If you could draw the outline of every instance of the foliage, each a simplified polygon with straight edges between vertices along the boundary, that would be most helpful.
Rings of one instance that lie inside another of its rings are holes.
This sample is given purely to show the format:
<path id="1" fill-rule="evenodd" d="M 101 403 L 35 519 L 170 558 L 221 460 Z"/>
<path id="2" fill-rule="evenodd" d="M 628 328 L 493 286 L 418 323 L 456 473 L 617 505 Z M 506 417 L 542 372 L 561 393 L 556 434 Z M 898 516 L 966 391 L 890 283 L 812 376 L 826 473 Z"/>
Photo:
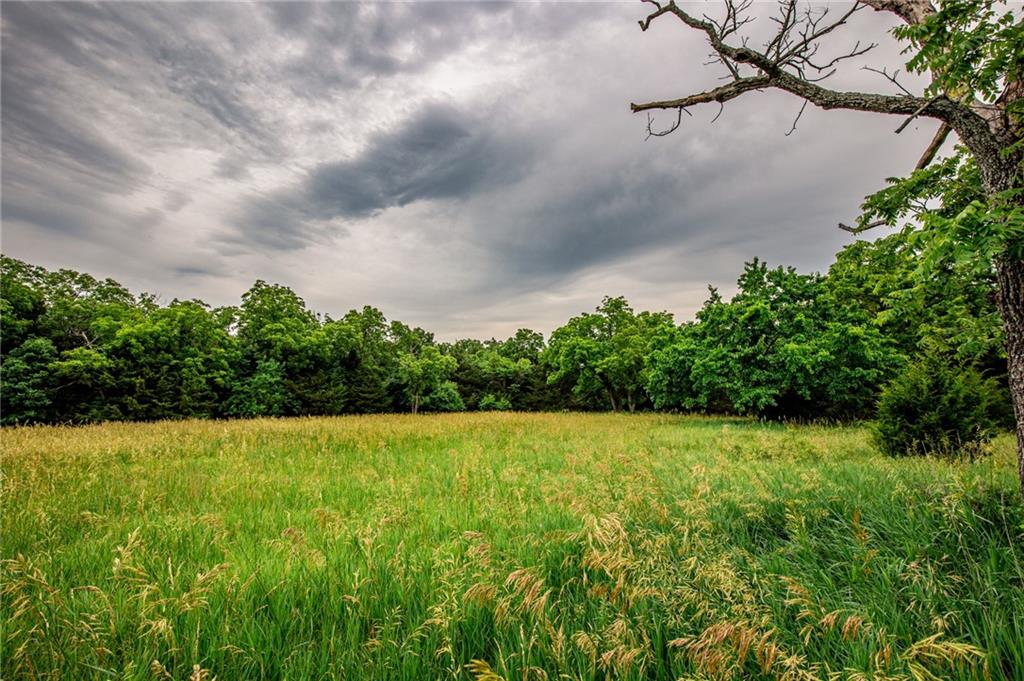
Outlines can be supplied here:
<path id="1" fill-rule="evenodd" d="M 997 99 L 1008 82 L 1024 79 L 1024 30 L 1008 5 L 994 0 L 943 0 L 936 11 L 920 23 L 899 26 L 892 31 L 897 38 L 909 41 L 915 50 L 907 65 L 912 71 L 931 74 L 930 95 L 945 94 L 959 98 L 970 95 L 990 104 Z"/>
<path id="2" fill-rule="evenodd" d="M 408 352 L 401 352 L 398 358 L 398 382 L 402 385 L 413 414 L 417 413 L 425 397 L 440 389 L 456 366 L 456 360 L 450 356 L 442 354 L 435 346 L 424 346 L 418 355 Z"/>
<path id="3" fill-rule="evenodd" d="M 983 451 L 983 445 L 994 436 L 997 424 L 993 414 L 994 405 L 1002 397 L 994 381 L 985 379 L 972 367 L 956 367 L 938 352 L 930 351 L 917 361 L 907 365 L 899 375 L 884 388 L 878 403 L 878 418 L 875 424 L 875 440 L 882 451 L 893 456 L 913 455 L 974 456 Z"/>
<path id="4" fill-rule="evenodd" d="M 738 282 L 739 292 L 727 303 L 714 290 L 698 315 L 698 323 L 683 326 L 673 342 L 653 355 L 647 384 L 656 407 L 713 412 L 726 412 L 774 417 L 847 419 L 866 416 L 871 410 L 878 387 L 892 373 L 899 359 L 892 345 L 863 313 L 858 316 L 843 315 L 829 300 L 824 279 L 817 275 L 800 275 L 791 268 L 769 268 L 757 259 L 748 264 Z"/>
<path id="5" fill-rule="evenodd" d="M 161 306 L 152 296 L 135 296 L 115 282 L 65 270 L 52 272 L 3 257 L 2 343 L 3 423 L 78 422 L 112 419 L 143 420 L 237 416 L 378 413 L 397 411 L 654 409 L 746 414 L 775 418 L 850 420 L 871 416 L 879 390 L 907 360 L 933 346 L 1006 385 L 1006 363 L 1001 325 L 993 301 L 993 271 L 953 258 L 928 261 L 914 230 L 905 230 L 872 242 L 858 241 L 841 250 L 826 276 L 801 274 L 790 268 L 770 268 L 756 258 L 745 266 L 736 296 L 726 302 L 714 290 L 694 321 L 675 326 L 667 313 L 635 312 L 624 298 L 605 298 L 595 311 L 577 316 L 552 333 L 548 344 L 540 333 L 523 328 L 507 339 L 436 341 L 430 332 L 389 319 L 370 305 L 335 319 L 319 317 L 288 287 L 258 281 L 243 296 L 240 306 L 214 309 L 199 301 L 177 301 Z"/>
<path id="6" fill-rule="evenodd" d="M 481 400 L 478 408 L 482 411 L 507 411 L 512 409 L 511 401 L 505 395 L 495 395 L 488 392 Z"/>
<path id="7" fill-rule="evenodd" d="M 632 412 L 645 398 L 644 387 L 646 379 L 647 362 L 652 353 L 670 338 L 673 332 L 672 317 L 667 313 L 634 312 L 623 297 L 606 297 L 596 311 L 576 317 L 552 333 L 546 358 L 554 370 L 548 378 L 552 383 L 564 378 L 574 381 L 574 393 L 589 396 L 603 394 L 613 411 L 625 406 Z"/>
<path id="8" fill-rule="evenodd" d="M 1024 508 L 1016 489 L 1013 442 L 1000 435 L 989 458 L 959 462 L 885 457 L 872 449 L 866 428 L 774 425 L 742 420 L 653 415 L 488 413 L 234 421 L 196 421 L 9 429 L 0 441 L 4 464 L 0 577 L 0 677 L 11 679 L 465 679 L 489 670 L 505 679 L 724 679 L 1016 680 L 1024 666 Z"/>
<path id="9" fill-rule="evenodd" d="M 56 359 L 56 350 L 47 338 L 32 338 L 18 346 L 6 356 L 0 367 L 0 425 L 12 425 L 22 423 L 44 422 L 50 420 L 52 387 L 50 383 L 50 366 Z"/>
<path id="10" fill-rule="evenodd" d="M 287 389 L 283 367 L 274 359 L 259 361 L 256 371 L 246 379 L 235 384 L 234 391 L 226 405 L 226 411 L 228 415 L 249 417 L 262 416 L 281 416 L 287 414 L 292 406 L 289 401 L 291 396 Z"/>
<path id="11" fill-rule="evenodd" d="M 456 384 L 452 381 L 446 380 L 437 385 L 424 399 L 422 405 L 423 409 L 430 411 L 443 412 L 456 412 L 465 410 L 465 405 L 459 392 Z"/>

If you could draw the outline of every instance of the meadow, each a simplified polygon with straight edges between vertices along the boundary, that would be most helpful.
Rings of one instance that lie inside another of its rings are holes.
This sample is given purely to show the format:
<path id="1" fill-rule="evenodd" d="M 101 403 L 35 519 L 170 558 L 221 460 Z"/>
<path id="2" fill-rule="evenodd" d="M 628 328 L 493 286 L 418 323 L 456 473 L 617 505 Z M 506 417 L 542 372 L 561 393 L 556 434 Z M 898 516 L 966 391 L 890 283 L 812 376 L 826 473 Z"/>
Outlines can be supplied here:
<path id="1" fill-rule="evenodd" d="M 2 679 L 508 679 L 1024 679 L 1024 509 L 1016 491 L 1013 441 L 1000 436 L 989 455 L 972 462 L 885 458 L 875 451 L 865 428 L 769 425 L 746 420 L 658 415 L 476 413 L 472 414 L 169 422 L 2 430 Z"/>

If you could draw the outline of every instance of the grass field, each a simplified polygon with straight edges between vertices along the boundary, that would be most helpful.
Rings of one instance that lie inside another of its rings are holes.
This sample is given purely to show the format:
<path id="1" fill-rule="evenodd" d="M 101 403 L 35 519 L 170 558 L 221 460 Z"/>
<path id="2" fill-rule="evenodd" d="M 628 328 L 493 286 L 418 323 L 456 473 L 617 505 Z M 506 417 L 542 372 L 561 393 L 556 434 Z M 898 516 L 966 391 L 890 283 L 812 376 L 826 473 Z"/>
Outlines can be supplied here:
<path id="1" fill-rule="evenodd" d="M 883 458 L 873 452 L 864 429 L 768 426 L 743 421 L 665 416 L 468 414 L 108 425 L 79 428 L 32 428 L 3 430 L 2 678 L 272 679 L 509 679 L 1024 679 L 1024 510 L 1015 492 L 1013 446 L 1008 436 L 995 441 L 993 455 L 971 464 Z"/>

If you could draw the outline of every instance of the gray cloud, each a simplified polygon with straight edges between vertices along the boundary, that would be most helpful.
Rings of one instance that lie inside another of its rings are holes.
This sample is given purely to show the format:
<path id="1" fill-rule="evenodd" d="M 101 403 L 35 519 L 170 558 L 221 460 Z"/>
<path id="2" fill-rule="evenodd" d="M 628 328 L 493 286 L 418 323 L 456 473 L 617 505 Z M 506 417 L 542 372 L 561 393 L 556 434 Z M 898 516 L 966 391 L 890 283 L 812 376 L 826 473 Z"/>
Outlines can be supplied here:
<path id="1" fill-rule="evenodd" d="M 254 197 L 244 206 L 239 217 L 240 239 L 287 250 L 303 247 L 324 221 L 369 218 L 389 208 L 401 207 L 420 200 L 465 198 L 495 185 L 511 183 L 529 171 L 535 145 L 525 136 L 519 137 L 490 118 L 468 114 L 450 105 L 436 102 L 428 104 L 394 129 L 377 133 L 354 159 L 324 163 L 315 167 L 294 187 Z"/>

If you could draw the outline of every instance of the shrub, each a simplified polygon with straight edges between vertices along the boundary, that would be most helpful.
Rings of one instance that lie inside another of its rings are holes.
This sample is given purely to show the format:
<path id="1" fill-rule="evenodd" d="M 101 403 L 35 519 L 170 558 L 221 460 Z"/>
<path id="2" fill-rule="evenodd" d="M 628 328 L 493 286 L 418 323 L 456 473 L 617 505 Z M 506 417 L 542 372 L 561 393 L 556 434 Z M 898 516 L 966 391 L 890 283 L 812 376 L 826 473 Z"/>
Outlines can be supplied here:
<path id="1" fill-rule="evenodd" d="M 249 378 L 234 386 L 233 392 L 226 405 L 227 415 L 244 417 L 281 416 L 287 413 L 291 401 L 285 382 L 284 368 L 274 359 L 258 362 L 256 372 Z"/>
<path id="2" fill-rule="evenodd" d="M 431 394 L 426 397 L 422 406 L 426 410 L 430 411 L 449 412 L 465 411 L 465 405 L 461 396 L 455 383 L 451 381 L 445 381 L 436 387 Z"/>
<path id="3" fill-rule="evenodd" d="M 883 390 L 878 403 L 878 414 L 874 429 L 875 442 L 882 451 L 890 456 L 915 455 L 974 456 L 981 453 L 984 444 L 993 436 L 996 429 L 996 408 L 999 392 L 994 380 L 984 378 L 975 368 L 956 366 L 937 353 L 930 353 L 907 365 Z"/>
<path id="4" fill-rule="evenodd" d="M 510 401 L 506 396 L 500 395 L 496 396 L 492 394 L 487 394 L 479 401 L 479 409 L 482 411 L 506 411 L 511 410 L 512 406 Z"/>

